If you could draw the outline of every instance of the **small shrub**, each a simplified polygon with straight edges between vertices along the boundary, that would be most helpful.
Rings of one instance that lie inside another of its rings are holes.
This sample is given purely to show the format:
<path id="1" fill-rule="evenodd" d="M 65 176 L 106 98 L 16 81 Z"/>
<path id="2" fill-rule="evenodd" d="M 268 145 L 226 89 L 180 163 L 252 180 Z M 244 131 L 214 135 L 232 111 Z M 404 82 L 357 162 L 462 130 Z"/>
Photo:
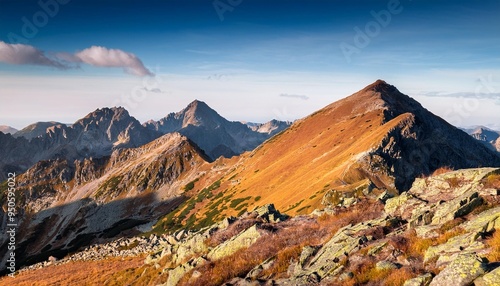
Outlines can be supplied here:
<path id="1" fill-rule="evenodd" d="M 441 167 L 437 169 L 433 172 L 431 176 L 436 176 L 447 173 L 454 171 L 454 169 L 453 168 L 448 166 L 443 166 L 445 167 Z"/>
<path id="2" fill-rule="evenodd" d="M 485 188 L 489 188 L 500 189 L 500 174 L 491 174 L 487 176 L 483 181 Z"/>
<path id="3" fill-rule="evenodd" d="M 296 246 L 289 247 L 279 251 L 271 267 L 262 272 L 262 276 L 265 277 L 272 275 L 277 275 L 272 278 L 282 278 L 287 271 L 292 261 L 297 261 L 299 258 L 303 247 L 300 245 L 294 245 Z"/>
<path id="4" fill-rule="evenodd" d="M 185 192 L 192 190 L 194 187 L 196 182 L 199 181 L 199 178 L 196 178 L 196 179 L 192 181 L 185 185 L 183 189 L 184 189 Z"/>
<path id="5" fill-rule="evenodd" d="M 384 280 L 383 286 L 384 285 L 390 285 L 399 286 L 404 285 L 405 282 L 410 279 L 414 278 L 419 275 L 417 274 L 419 273 L 415 273 L 410 269 L 406 267 L 403 267 L 403 268 L 392 270 Z"/>
<path id="6" fill-rule="evenodd" d="M 463 179 L 455 177 L 450 177 L 452 178 L 448 178 L 445 180 L 449 183 L 450 187 L 455 188 L 459 187 L 463 182 Z"/>
<path id="7" fill-rule="evenodd" d="M 500 260 L 500 231 L 496 230 L 493 234 L 493 236 L 489 239 L 488 239 L 487 243 L 491 250 L 487 257 L 489 261 L 494 262 L 499 262 Z"/>

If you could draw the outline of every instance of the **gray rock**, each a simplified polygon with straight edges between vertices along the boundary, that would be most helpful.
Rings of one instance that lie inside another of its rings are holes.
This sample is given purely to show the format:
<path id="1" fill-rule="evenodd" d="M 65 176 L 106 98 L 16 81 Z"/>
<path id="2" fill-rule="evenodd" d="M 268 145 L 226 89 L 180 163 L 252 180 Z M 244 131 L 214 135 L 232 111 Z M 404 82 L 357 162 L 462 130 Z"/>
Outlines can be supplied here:
<path id="1" fill-rule="evenodd" d="M 257 217 L 262 218 L 267 221 L 269 222 L 276 223 L 278 222 L 287 220 L 289 218 L 288 215 L 282 214 L 275 208 L 274 204 L 266 204 L 266 205 L 256 208 L 253 212 L 257 213 Z"/>
<path id="2" fill-rule="evenodd" d="M 211 260 L 216 260 L 232 254 L 241 249 L 249 246 L 253 244 L 257 239 L 261 237 L 261 235 L 258 230 L 256 225 L 255 225 L 243 231 L 229 240 L 217 246 L 208 253 L 207 257 Z"/>
<path id="3" fill-rule="evenodd" d="M 499 266 L 492 271 L 486 274 L 485 275 L 474 280 L 474 285 L 477 286 L 496 286 L 500 285 L 500 266 Z"/>
<path id="4" fill-rule="evenodd" d="M 377 270 L 387 270 L 396 269 L 400 268 L 396 264 L 389 261 L 381 261 L 377 262 L 375 267 L 376 267 Z"/>
<path id="5" fill-rule="evenodd" d="M 430 286 L 449 286 L 451 282 L 451 284 L 455 286 L 466 286 L 471 285 L 474 280 L 479 277 L 485 274 L 485 270 L 487 265 L 483 260 L 475 254 L 464 254 L 462 255 L 458 255 L 456 259 L 453 261 L 431 281 Z"/>
<path id="6" fill-rule="evenodd" d="M 412 279 L 410 279 L 405 282 L 403 286 L 428 286 L 430 283 L 433 277 L 432 274 L 428 273 L 423 275 L 422 275 Z"/>

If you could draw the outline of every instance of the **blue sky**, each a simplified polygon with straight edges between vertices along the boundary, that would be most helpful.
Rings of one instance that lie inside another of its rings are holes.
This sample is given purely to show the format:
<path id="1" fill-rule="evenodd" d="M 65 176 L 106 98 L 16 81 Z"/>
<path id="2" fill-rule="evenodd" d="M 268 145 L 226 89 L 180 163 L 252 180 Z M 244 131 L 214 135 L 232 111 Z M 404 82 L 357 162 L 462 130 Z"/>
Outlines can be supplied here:
<path id="1" fill-rule="evenodd" d="M 480 124 L 499 129 L 500 93 L 500 1 L 419 1 L 415 0 L 363 1 L 327 1 L 244 0 L 114 1 L 52 0 L 30 1 L 0 0 L 0 123 L 21 128 L 33 122 L 53 120 L 70 123 L 99 107 L 121 105 L 141 121 L 161 118 L 170 112 L 179 110 L 195 99 L 203 100 L 229 120 L 266 121 L 274 118 L 289 120 L 301 118 L 328 104 L 352 93 L 380 78 L 396 86 L 403 92 L 415 98 L 431 111 L 456 125 L 465 126 Z"/>

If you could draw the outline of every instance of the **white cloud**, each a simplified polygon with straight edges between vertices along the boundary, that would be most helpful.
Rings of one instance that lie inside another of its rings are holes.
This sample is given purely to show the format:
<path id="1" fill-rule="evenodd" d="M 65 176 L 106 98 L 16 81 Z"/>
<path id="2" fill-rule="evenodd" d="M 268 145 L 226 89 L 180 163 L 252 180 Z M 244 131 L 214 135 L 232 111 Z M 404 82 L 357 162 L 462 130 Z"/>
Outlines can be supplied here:
<path id="1" fill-rule="evenodd" d="M 122 67 L 126 73 L 138 76 L 147 76 L 145 75 L 153 76 L 154 74 L 145 67 L 140 59 L 136 55 L 117 49 L 109 49 L 105 47 L 97 46 L 93 46 L 78 52 L 74 55 L 78 60 L 84 63 L 100 67 Z M 66 58 L 66 60 L 71 60 L 70 58 Z"/>
<path id="2" fill-rule="evenodd" d="M 78 64 L 83 63 L 99 67 L 117 67 L 122 68 L 126 73 L 137 76 L 154 76 L 154 73 L 147 69 L 139 58 L 135 55 L 119 49 L 109 49 L 105 47 L 97 46 L 93 46 L 73 54 L 65 52 L 56 53 L 54 58 L 47 57 L 45 52 L 29 45 L 19 44 L 10 44 L 0 41 L 0 61 L 8 64 L 23 65 L 33 65 L 48 66 L 62 69 L 79 68 Z"/>
<path id="3" fill-rule="evenodd" d="M 43 51 L 39 50 L 34 47 L 29 45 L 19 44 L 10 44 L 0 41 L 0 62 L 11 64 L 20 65 L 34 65 L 49 66 L 61 69 L 66 69 L 70 67 L 58 61 L 48 58 Z"/>
<path id="4" fill-rule="evenodd" d="M 278 96 L 282 97 L 291 98 L 296 98 L 304 100 L 308 100 L 309 98 L 309 97 L 305 95 L 289 94 L 283 93 Z"/>

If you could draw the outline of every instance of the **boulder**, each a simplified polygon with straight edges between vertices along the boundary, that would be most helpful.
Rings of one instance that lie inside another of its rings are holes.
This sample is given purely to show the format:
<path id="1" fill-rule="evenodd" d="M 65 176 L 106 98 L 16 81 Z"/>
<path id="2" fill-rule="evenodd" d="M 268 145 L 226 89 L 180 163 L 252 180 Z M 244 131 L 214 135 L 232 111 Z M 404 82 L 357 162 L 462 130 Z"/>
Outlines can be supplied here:
<path id="1" fill-rule="evenodd" d="M 450 238 L 446 243 L 435 246 L 430 246 L 426 251 L 424 255 L 424 264 L 436 257 L 439 257 L 437 264 L 438 266 L 449 263 L 456 258 L 459 254 L 468 253 L 475 253 L 476 251 L 484 249 L 485 245 L 481 242 L 477 240 L 477 236 L 473 233 L 467 233 Z"/>
<path id="2" fill-rule="evenodd" d="M 168 279 L 166 283 L 162 285 L 164 286 L 173 286 L 177 285 L 180 280 L 187 273 L 196 267 L 203 265 L 207 261 L 202 257 L 197 257 L 199 258 L 192 259 L 185 263 L 176 267 L 168 272 Z"/>
<path id="3" fill-rule="evenodd" d="M 490 232 L 495 229 L 500 229 L 500 207 L 496 207 L 485 211 L 479 214 L 474 218 L 464 224 L 464 227 L 467 231 L 479 233 Z"/>
<path id="4" fill-rule="evenodd" d="M 211 260 L 216 260 L 233 254 L 237 251 L 244 248 L 248 247 L 254 243 L 257 239 L 261 237 L 261 235 L 258 230 L 256 225 L 255 225 L 243 231 L 229 240 L 217 246 L 208 253 L 207 257 Z"/>
<path id="5" fill-rule="evenodd" d="M 267 204 L 265 205 L 257 208 L 252 212 L 257 213 L 257 217 L 264 219 L 266 221 L 270 222 L 275 223 L 287 220 L 289 218 L 287 214 L 282 214 L 275 208 L 274 204 Z"/>
<path id="6" fill-rule="evenodd" d="M 469 192 L 442 204 L 437 207 L 436 211 L 432 219 L 432 224 L 441 224 L 459 217 L 466 215 L 479 206 L 483 204 L 483 199 L 479 196 L 477 192 Z"/>
<path id="7" fill-rule="evenodd" d="M 182 262 L 186 258 L 194 254 L 200 253 L 204 253 L 208 251 L 208 249 L 205 243 L 206 239 L 210 236 L 206 233 L 202 232 L 201 233 L 197 233 L 182 241 L 179 241 L 174 247 L 172 251 L 173 253 L 173 261 L 177 264 Z"/>
<path id="8" fill-rule="evenodd" d="M 492 271 L 486 274 L 485 275 L 474 280 L 474 285 L 477 286 L 496 286 L 500 285 L 500 266 L 499 266 Z"/>
<path id="9" fill-rule="evenodd" d="M 396 269 L 400 268 L 396 264 L 389 261 L 378 261 L 375 266 L 377 270 L 387 270 Z"/>
<path id="10" fill-rule="evenodd" d="M 483 259 L 479 257 L 475 254 L 470 253 L 468 254 L 464 254 L 458 255 L 456 259 L 453 261 L 433 279 L 429 285 L 432 286 L 448 286 L 451 284 L 454 286 L 467 286 L 472 284 L 475 279 L 485 274 L 485 269 L 487 268 L 487 264 Z"/>
<path id="11" fill-rule="evenodd" d="M 405 282 L 403 286 L 428 286 L 430 283 L 433 277 L 432 274 L 428 273 L 423 275 L 422 275 L 412 279 L 410 279 Z"/>

